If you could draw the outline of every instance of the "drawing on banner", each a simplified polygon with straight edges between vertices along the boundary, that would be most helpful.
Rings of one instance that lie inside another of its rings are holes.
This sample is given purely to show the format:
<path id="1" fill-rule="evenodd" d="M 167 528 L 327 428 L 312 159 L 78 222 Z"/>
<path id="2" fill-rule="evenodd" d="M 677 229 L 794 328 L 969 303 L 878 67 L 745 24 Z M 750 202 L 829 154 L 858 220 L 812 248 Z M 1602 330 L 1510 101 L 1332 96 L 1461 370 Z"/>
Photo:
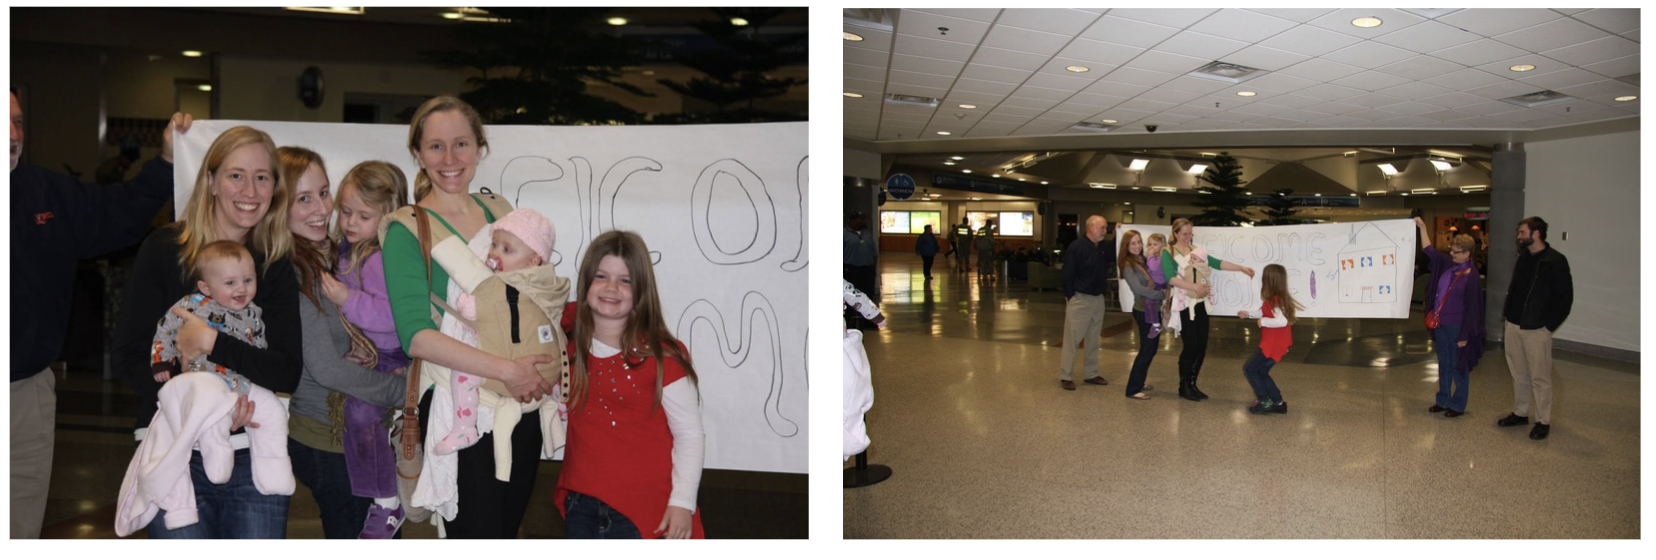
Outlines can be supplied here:
<path id="1" fill-rule="evenodd" d="M 763 416 L 771 431 L 782 437 L 793 437 L 799 433 L 799 425 L 783 413 L 783 392 L 786 386 L 786 376 L 782 367 L 783 357 L 776 313 L 767 297 L 757 291 L 750 291 L 743 296 L 741 313 L 739 317 L 739 336 L 730 336 L 733 331 L 718 308 L 706 299 L 695 301 L 682 313 L 675 331 L 683 342 L 691 348 L 699 348 L 693 342 L 696 322 L 707 322 L 714 330 L 714 347 L 718 348 L 725 364 L 732 370 L 741 369 L 755 352 L 756 319 L 762 319 L 766 324 L 768 336 L 770 390 L 763 403 Z"/>
<path id="2" fill-rule="evenodd" d="M 1398 268 L 1396 264 L 1397 243 L 1372 223 L 1363 223 L 1356 226 L 1348 238 L 1348 243 L 1338 252 L 1340 301 L 1344 303 L 1361 303 L 1392 302 L 1396 300 L 1395 288 L 1399 283 Z"/>
<path id="3" fill-rule="evenodd" d="M 574 279 L 588 244 L 601 233 L 616 229 L 636 231 L 648 244 L 665 321 L 696 358 L 707 438 L 706 468 L 804 473 L 808 470 L 807 288 L 809 191 L 806 123 L 629 127 L 487 126 L 490 153 L 478 161 L 470 190 L 498 193 L 515 208 L 534 208 L 554 223 L 558 233 L 550 260 L 562 276 Z M 180 138 L 175 154 L 175 197 L 186 202 L 205 149 L 224 130 L 245 124 L 268 133 L 278 146 L 304 146 L 323 155 L 331 183 L 337 185 L 344 172 L 363 160 L 386 160 L 412 178 L 420 169 L 406 147 L 407 126 L 386 125 L 201 120 Z"/>

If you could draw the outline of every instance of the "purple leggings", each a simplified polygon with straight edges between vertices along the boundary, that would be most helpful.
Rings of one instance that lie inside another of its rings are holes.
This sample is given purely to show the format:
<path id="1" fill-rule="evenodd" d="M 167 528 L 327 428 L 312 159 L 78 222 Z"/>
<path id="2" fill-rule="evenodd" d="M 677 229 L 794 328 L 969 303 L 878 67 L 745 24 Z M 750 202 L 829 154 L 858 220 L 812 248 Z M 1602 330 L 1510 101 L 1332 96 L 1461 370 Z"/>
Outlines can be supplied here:
<path id="1" fill-rule="evenodd" d="M 343 439 L 345 460 L 353 495 L 368 498 L 388 498 L 397 496 L 395 451 L 390 443 L 388 430 L 381 423 L 385 409 L 348 395 L 344 407 L 345 430 Z M 386 373 L 409 365 L 410 359 L 400 349 L 389 351 L 381 349 L 375 370 Z"/>

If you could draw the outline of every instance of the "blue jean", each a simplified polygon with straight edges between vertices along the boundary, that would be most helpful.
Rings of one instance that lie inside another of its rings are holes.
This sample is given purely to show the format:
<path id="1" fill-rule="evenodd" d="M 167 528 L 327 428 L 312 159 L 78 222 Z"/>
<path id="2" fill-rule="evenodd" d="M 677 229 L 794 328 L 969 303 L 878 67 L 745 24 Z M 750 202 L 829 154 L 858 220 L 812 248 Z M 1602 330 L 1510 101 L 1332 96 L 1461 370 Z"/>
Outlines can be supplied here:
<path id="1" fill-rule="evenodd" d="M 1278 403 L 1283 402 L 1282 396 L 1277 386 L 1270 375 L 1270 371 L 1278 362 L 1265 356 L 1262 350 L 1256 349 L 1255 353 L 1244 365 L 1244 374 L 1258 399 L 1263 401 L 1268 399 Z"/>
<path id="2" fill-rule="evenodd" d="M 1150 326 L 1146 311 L 1135 311 L 1131 312 L 1139 329 L 1139 348 L 1137 356 L 1134 360 L 1126 386 L 1126 395 L 1130 396 L 1142 391 L 1146 380 L 1148 369 L 1159 348 L 1159 338 L 1151 338 L 1147 336 Z"/>
<path id="3" fill-rule="evenodd" d="M 1459 412 L 1465 412 L 1469 397 L 1469 372 L 1461 367 L 1458 340 L 1461 329 L 1460 325 L 1440 325 L 1433 333 L 1439 365 L 1439 390 L 1435 397 L 1435 405 Z"/>
<path id="4" fill-rule="evenodd" d="M 566 539 L 641 539 L 642 535 L 637 527 L 622 514 L 596 498 L 576 492 L 568 492 L 565 502 Z"/>
<path id="5" fill-rule="evenodd" d="M 296 479 L 310 491 L 319 509 L 325 539 L 357 539 L 363 527 L 368 510 L 375 503 L 373 499 L 353 495 L 345 454 L 314 449 L 291 438 L 287 444 Z"/>
<path id="6" fill-rule="evenodd" d="M 234 451 L 234 465 L 230 479 L 226 484 L 216 485 L 208 480 L 200 452 L 191 452 L 190 475 L 193 483 L 199 519 L 198 523 L 173 530 L 166 529 L 164 521 L 165 511 L 160 512 L 146 529 L 150 539 L 284 539 L 286 534 L 289 496 L 260 494 L 253 482 L 249 449 L 242 449 Z"/>

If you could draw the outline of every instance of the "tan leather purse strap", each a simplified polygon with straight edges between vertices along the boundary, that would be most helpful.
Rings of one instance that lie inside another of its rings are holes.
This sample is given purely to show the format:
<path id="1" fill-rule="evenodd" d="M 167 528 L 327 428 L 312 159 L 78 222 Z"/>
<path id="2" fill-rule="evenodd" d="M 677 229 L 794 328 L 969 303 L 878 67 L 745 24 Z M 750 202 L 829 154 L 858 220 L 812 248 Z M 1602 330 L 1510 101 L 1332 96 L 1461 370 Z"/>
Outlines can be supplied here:
<path id="1" fill-rule="evenodd" d="M 405 397 L 404 418 L 400 441 L 404 460 L 413 460 L 417 454 L 417 448 L 422 438 L 420 432 L 418 406 L 420 398 L 422 359 L 415 358 L 407 374 L 407 385 Z M 414 208 L 417 225 L 417 238 L 426 267 L 427 277 L 426 289 L 430 290 L 431 274 L 430 239 L 431 235 L 429 216 L 423 208 L 416 204 Z"/>

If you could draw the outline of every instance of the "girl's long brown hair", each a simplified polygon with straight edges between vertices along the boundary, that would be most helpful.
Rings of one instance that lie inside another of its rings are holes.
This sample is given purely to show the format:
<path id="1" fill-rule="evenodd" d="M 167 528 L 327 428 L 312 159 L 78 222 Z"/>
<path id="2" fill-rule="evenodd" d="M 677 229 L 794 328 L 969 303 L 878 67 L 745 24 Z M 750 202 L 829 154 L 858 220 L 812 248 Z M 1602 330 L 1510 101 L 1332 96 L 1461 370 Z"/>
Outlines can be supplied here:
<path id="1" fill-rule="evenodd" d="M 348 189 L 355 192 L 357 197 L 364 203 L 380 213 L 381 219 L 407 204 L 408 196 L 406 179 L 401 169 L 385 161 L 374 160 L 360 163 L 354 167 L 341 179 L 338 193 L 335 197 L 334 212 L 338 214 L 343 204 Z M 359 282 L 363 262 L 381 247 L 377 235 L 366 239 L 349 247 L 349 264 L 339 273 L 346 274 L 358 274 Z M 344 233 L 340 220 L 335 219 L 330 236 L 340 242 L 344 242 Z"/>
<path id="2" fill-rule="evenodd" d="M 660 405 L 664 382 L 664 361 L 670 359 L 678 362 L 692 383 L 698 382 L 686 348 L 666 329 L 648 249 L 641 237 L 633 232 L 614 230 L 602 234 L 592 241 L 583 258 L 577 277 L 577 299 L 573 358 L 570 370 L 571 383 L 569 404 L 572 409 L 584 405 L 588 381 L 587 359 L 591 351 L 594 329 L 594 316 L 586 300 L 600 262 L 605 256 L 614 255 L 620 257 L 628 268 L 633 294 L 633 305 L 621 337 L 621 355 L 628 363 L 637 364 L 650 357 L 656 357 L 655 401 L 651 409 L 652 414 Z"/>
<path id="3" fill-rule="evenodd" d="M 299 278 L 299 290 L 319 311 L 323 309 L 315 290 L 322 272 L 332 273 L 337 249 L 332 240 L 327 238 L 319 243 L 295 236 L 290 236 L 293 240 L 293 263 Z M 326 176 L 326 169 L 322 158 L 313 151 L 302 147 L 284 146 L 276 150 L 279 170 L 278 190 L 290 203 L 297 202 L 297 183 L 311 165 L 316 165 Z M 291 207 L 285 215 L 291 215 Z M 287 227 L 285 218 L 282 227 Z"/>
<path id="4" fill-rule="evenodd" d="M 1145 248 L 1141 245 L 1141 255 L 1133 255 L 1130 251 L 1130 245 L 1135 240 L 1140 239 L 1141 235 L 1135 230 L 1127 230 L 1122 234 L 1117 262 L 1119 270 L 1124 277 L 1129 267 L 1135 268 L 1148 279 L 1149 274 L 1143 253 Z"/>
<path id="5" fill-rule="evenodd" d="M 1270 264 L 1265 267 L 1262 274 L 1262 287 L 1261 296 L 1263 305 L 1268 306 L 1275 305 L 1283 309 L 1284 313 L 1290 324 L 1297 321 L 1297 311 L 1304 307 L 1294 299 L 1288 289 L 1287 275 L 1284 267 L 1278 264 Z"/>

